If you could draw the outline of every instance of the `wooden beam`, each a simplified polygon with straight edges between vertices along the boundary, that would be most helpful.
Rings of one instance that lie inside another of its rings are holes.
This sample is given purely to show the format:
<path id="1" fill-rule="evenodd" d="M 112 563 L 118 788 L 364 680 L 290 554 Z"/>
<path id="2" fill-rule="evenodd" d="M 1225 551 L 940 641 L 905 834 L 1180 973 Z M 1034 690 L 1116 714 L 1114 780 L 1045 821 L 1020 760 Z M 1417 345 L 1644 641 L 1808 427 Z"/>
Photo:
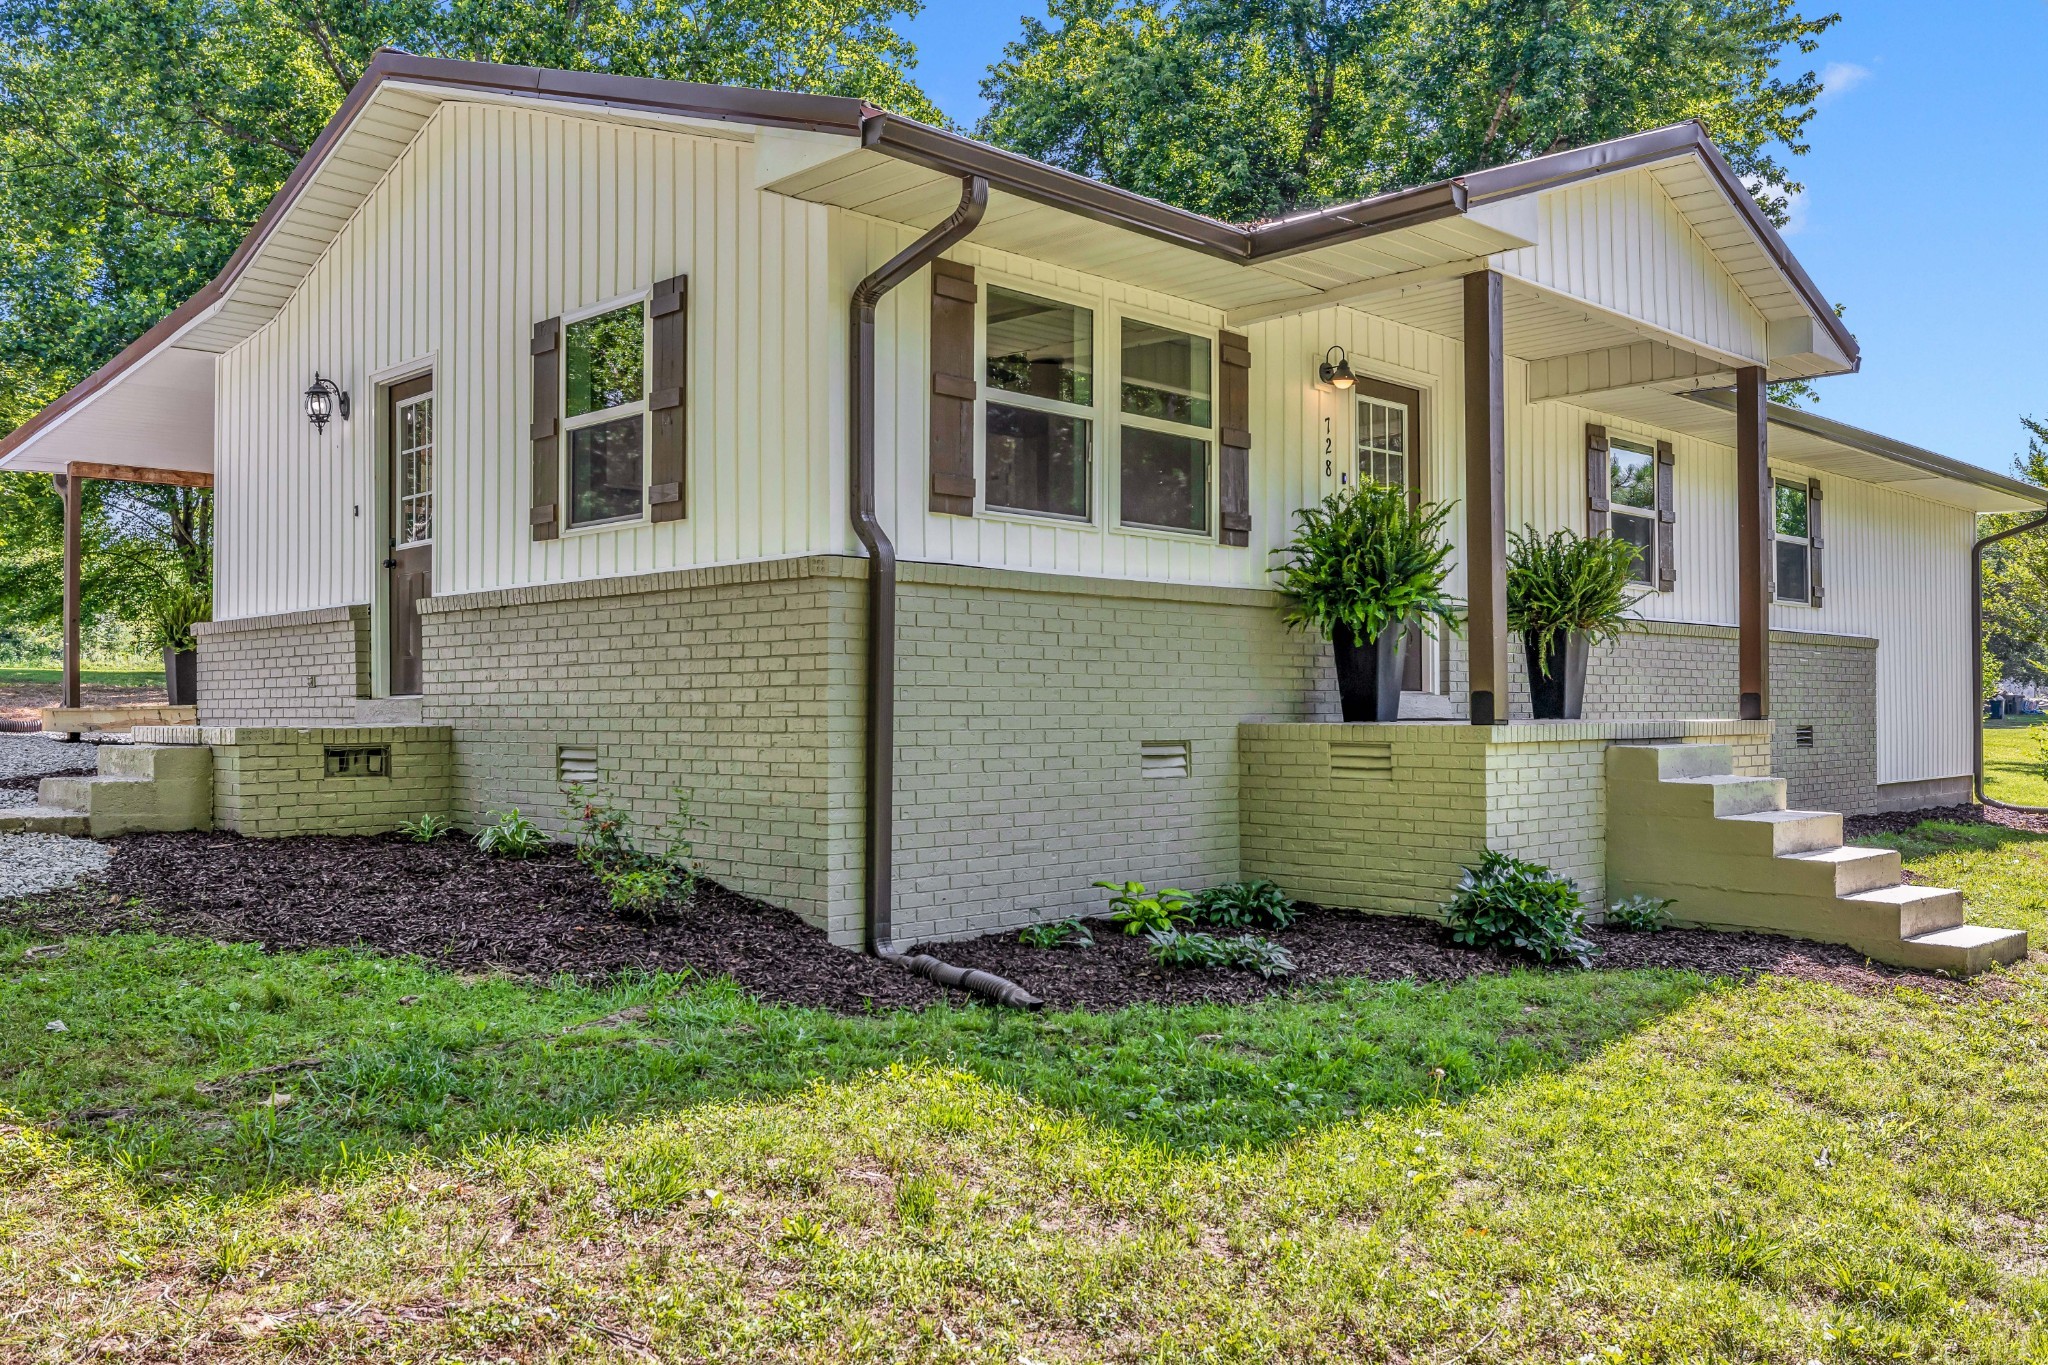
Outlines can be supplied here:
<path id="1" fill-rule="evenodd" d="M 76 710 L 80 705 L 80 628 L 82 529 L 82 478 L 53 476 L 63 499 L 63 605 L 62 706 Z"/>
<path id="2" fill-rule="evenodd" d="M 68 472 L 72 478 L 88 478 L 101 480 L 210 489 L 214 485 L 211 473 L 81 462 L 73 462 L 68 465 Z"/>
<path id="3" fill-rule="evenodd" d="M 1506 560 L 1504 291 L 1501 275 L 1490 270 L 1464 276 L 1465 503 L 1466 523 L 1464 555 L 1467 583 L 1467 630 L 1470 665 L 1470 720 L 1474 725 L 1507 724 L 1509 704 Z"/>
<path id="4" fill-rule="evenodd" d="M 1770 717 L 1770 612 L 1775 551 L 1773 493 L 1769 469 L 1765 369 L 1746 366 L 1736 374 L 1737 425 L 1738 539 L 1739 717 L 1747 721 Z"/>

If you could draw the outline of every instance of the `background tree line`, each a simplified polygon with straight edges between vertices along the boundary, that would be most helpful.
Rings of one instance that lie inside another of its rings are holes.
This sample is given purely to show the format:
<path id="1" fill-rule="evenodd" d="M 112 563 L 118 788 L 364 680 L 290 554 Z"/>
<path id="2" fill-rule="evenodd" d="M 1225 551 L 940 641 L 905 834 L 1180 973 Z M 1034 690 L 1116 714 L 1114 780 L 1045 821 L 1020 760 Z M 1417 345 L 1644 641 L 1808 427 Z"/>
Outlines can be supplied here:
<path id="1" fill-rule="evenodd" d="M 902 114 L 946 122 L 914 81 L 915 51 L 897 28 L 921 0 L 0 0 L 0 431 L 12 429 L 189 296 L 218 270 L 381 45 L 436 55 L 860 96 Z M 1803 61 L 1838 15 L 1804 15 L 1791 0 L 1058 0 L 1026 22 L 982 83 L 991 110 L 973 131 L 996 144 L 1201 212 L 1241 221 L 1271 217 L 1691 118 L 1702 118 L 1767 213 L 1782 219 L 1821 83 Z M 87 626 L 105 637 L 145 616 L 147 598 L 162 587 L 210 579 L 210 500 L 177 490 L 89 484 Z M 56 621 L 59 507 L 47 477 L 0 474 L 0 654 L 46 648 Z"/>

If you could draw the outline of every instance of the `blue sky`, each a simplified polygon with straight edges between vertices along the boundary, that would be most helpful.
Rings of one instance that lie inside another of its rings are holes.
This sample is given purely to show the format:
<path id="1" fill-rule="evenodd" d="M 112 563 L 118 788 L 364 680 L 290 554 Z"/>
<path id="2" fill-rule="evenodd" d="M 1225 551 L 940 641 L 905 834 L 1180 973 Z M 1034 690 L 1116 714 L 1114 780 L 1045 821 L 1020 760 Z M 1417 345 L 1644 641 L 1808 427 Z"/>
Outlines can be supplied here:
<path id="1" fill-rule="evenodd" d="M 1797 206 L 1788 241 L 1822 289 L 1849 308 L 1845 319 L 1863 346 L 1862 372 L 1821 382 L 1819 412 L 2003 471 L 2020 445 L 2018 414 L 2048 415 L 2048 278 L 2039 259 L 2048 234 L 2048 85 L 2039 77 L 2048 48 L 2048 4 L 2040 0 L 1838 0 L 1845 15 L 1810 60 L 1831 85 L 1810 128 L 1811 153 L 1794 164 L 1808 190 Z M 953 119 L 969 127 L 983 110 L 978 84 L 1026 13 L 1042 13 L 1044 5 L 933 0 L 907 30 L 919 49 L 918 81 Z"/>

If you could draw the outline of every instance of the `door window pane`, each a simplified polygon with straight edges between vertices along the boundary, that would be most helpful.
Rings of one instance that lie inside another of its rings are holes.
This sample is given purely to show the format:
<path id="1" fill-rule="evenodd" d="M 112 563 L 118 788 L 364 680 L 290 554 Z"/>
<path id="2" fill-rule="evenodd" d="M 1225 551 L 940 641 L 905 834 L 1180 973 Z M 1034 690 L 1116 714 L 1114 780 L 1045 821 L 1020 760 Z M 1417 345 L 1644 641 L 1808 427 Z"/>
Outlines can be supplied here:
<path id="1" fill-rule="evenodd" d="M 402 547 L 431 541 L 433 532 L 433 413 L 431 397 L 424 397 L 397 408 L 397 540 Z"/>
<path id="2" fill-rule="evenodd" d="M 643 483 L 642 462 L 642 416 L 638 415 L 584 426 L 570 431 L 570 487 L 571 521 L 577 525 L 640 515 Z"/>
<path id="3" fill-rule="evenodd" d="M 1360 398 L 1358 406 L 1358 475 L 1361 481 L 1372 481 L 1396 487 L 1406 487 L 1408 480 L 1407 455 L 1409 416 L 1406 406 L 1372 398 Z"/>
<path id="4" fill-rule="evenodd" d="M 991 389 L 1084 406 L 1093 404 L 1092 369 L 1093 314 L 1090 310 L 1035 297 L 993 285 L 988 288 L 986 347 L 986 377 Z"/>
<path id="5" fill-rule="evenodd" d="M 986 406 L 986 501 L 989 508 L 1085 519 L 1090 515 L 1091 424 L 1087 419 L 989 400 Z"/>
<path id="6" fill-rule="evenodd" d="M 1636 548 L 1637 554 L 1629 575 L 1634 582 L 1651 583 L 1651 567 L 1655 552 L 1655 520 L 1651 517 L 1617 510 L 1611 515 L 1611 533 L 1614 539 L 1623 541 Z"/>
<path id="7" fill-rule="evenodd" d="M 1618 506 L 1648 509 L 1655 509 L 1655 458 L 1654 453 L 1625 446 L 1617 442 L 1610 445 L 1611 503 Z"/>
<path id="8" fill-rule="evenodd" d="M 1778 540 L 1777 545 L 1777 573 L 1776 596 L 1782 600 L 1796 602 L 1810 601 L 1810 580 L 1809 545 L 1802 541 Z"/>
<path id="9" fill-rule="evenodd" d="M 1190 335 L 1128 317 L 1122 323 L 1122 410 L 1131 414 L 1204 428 L 1211 426 L 1211 345 L 1208 338 Z"/>
<path id="10" fill-rule="evenodd" d="M 639 303 L 572 323 L 567 326 L 567 419 L 636 402 L 644 395 L 644 307 Z"/>
<path id="11" fill-rule="evenodd" d="M 1209 442 L 1192 437 L 1127 426 L 1122 431 L 1121 474 L 1121 520 L 1124 524 L 1196 532 L 1208 531 L 1209 485 Z"/>

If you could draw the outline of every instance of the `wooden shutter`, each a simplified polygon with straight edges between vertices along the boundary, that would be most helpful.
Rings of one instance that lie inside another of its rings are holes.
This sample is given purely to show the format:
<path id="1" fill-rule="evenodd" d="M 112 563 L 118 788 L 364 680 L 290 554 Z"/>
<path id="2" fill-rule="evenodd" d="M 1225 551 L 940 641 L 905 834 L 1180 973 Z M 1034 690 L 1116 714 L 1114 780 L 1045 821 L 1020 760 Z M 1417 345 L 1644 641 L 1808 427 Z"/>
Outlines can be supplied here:
<path id="1" fill-rule="evenodd" d="M 655 284 L 649 303 L 651 353 L 648 440 L 650 520 L 654 522 L 680 521 L 686 513 L 687 276 L 679 275 Z"/>
<path id="2" fill-rule="evenodd" d="M 535 324 L 531 346 L 533 365 L 532 421 L 529 433 L 532 444 L 532 481 L 530 513 L 531 536 L 535 540 L 551 540 L 559 536 L 561 521 L 559 509 L 560 485 L 559 453 L 560 409 L 561 322 L 558 316 Z"/>
<path id="3" fill-rule="evenodd" d="M 1219 338 L 1219 541 L 1224 546 L 1245 547 L 1250 544 L 1251 520 L 1249 462 L 1251 441 L 1249 403 L 1251 355 L 1246 337 L 1223 332 Z"/>
<path id="4" fill-rule="evenodd" d="M 1609 533 L 1611 520 L 1610 514 L 1611 474 L 1609 438 L 1605 427 L 1597 424 L 1586 424 L 1586 493 L 1587 519 L 1586 534 L 1590 537 Z"/>
<path id="5" fill-rule="evenodd" d="M 931 398 L 930 439 L 930 511 L 950 515 L 973 517 L 977 487 L 974 456 L 974 407 L 977 391 L 974 369 L 975 311 L 978 298 L 973 267 L 942 259 L 933 262 L 930 328 Z"/>
<path id="6" fill-rule="evenodd" d="M 1655 496 L 1657 519 L 1657 588 L 1661 593 L 1675 590 L 1675 456 L 1672 443 L 1658 440 L 1656 447 Z"/>
<path id="7" fill-rule="evenodd" d="M 1809 569 L 1810 605 L 1817 608 L 1823 605 L 1824 598 L 1822 565 L 1823 553 L 1822 520 L 1822 490 L 1818 479 L 1808 479 L 1808 531 L 1811 543 Z"/>

